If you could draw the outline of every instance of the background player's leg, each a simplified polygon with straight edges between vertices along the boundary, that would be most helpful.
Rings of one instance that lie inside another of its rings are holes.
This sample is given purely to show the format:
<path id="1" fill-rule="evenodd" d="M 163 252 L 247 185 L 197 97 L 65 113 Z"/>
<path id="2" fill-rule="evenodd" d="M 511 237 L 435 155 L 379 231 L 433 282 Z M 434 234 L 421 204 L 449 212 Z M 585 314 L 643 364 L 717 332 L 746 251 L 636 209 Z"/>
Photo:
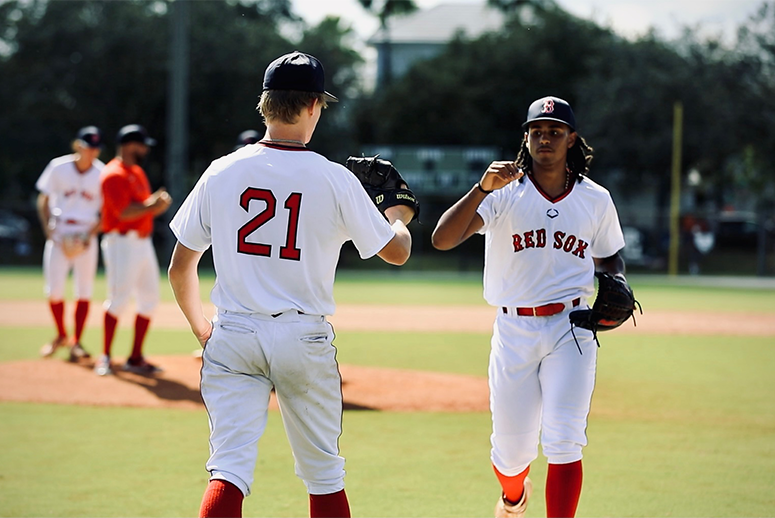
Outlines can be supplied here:
<path id="1" fill-rule="evenodd" d="M 71 350 L 70 361 L 76 361 L 81 358 L 87 358 L 91 356 L 82 346 L 81 339 L 88 316 L 98 261 L 98 246 L 96 237 L 92 237 L 87 249 L 73 261 L 73 273 L 76 303 L 73 343 Z"/>
<path id="2" fill-rule="evenodd" d="M 67 336 L 66 328 L 64 322 L 64 318 L 65 304 L 63 300 L 56 301 L 49 301 L 49 305 L 55 324 L 57 332 L 57 337 L 54 341 L 66 340 Z"/>
<path id="3" fill-rule="evenodd" d="M 75 316 L 74 341 L 77 345 L 80 343 L 87 319 L 90 306 L 90 300 L 86 299 L 78 299 L 76 303 Z"/>
<path id="4" fill-rule="evenodd" d="M 147 331 L 150 323 L 150 319 L 142 315 L 138 314 L 135 320 L 133 348 L 129 358 L 129 360 L 141 361 L 143 357 L 142 348 Z"/>
<path id="5" fill-rule="evenodd" d="M 45 245 L 43 261 L 45 292 L 48 298 L 50 309 L 56 330 L 56 336 L 48 343 L 43 346 L 40 351 L 41 356 L 49 358 L 58 348 L 67 344 L 67 333 L 64 321 L 64 313 L 65 309 L 64 298 L 66 281 L 69 270 L 69 262 L 62 252 L 60 248 L 55 245 L 53 241 L 48 240 Z"/>
<path id="6" fill-rule="evenodd" d="M 145 340 L 152 316 L 159 302 L 160 296 L 159 279 L 160 275 L 157 258 L 150 239 L 135 242 L 137 262 L 135 267 L 137 271 L 136 284 L 137 310 L 132 351 L 125 365 L 125 369 L 144 374 L 149 374 L 161 371 L 162 369 L 146 361 L 143 352 Z"/>

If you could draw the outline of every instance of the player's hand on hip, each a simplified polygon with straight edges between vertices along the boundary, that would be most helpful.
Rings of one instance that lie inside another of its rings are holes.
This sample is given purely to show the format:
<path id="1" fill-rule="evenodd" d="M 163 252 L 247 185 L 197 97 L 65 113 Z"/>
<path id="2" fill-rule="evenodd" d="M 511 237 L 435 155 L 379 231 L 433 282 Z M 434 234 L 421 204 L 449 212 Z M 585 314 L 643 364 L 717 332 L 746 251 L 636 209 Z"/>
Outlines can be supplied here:
<path id="1" fill-rule="evenodd" d="M 194 332 L 198 341 L 203 348 L 211 336 L 213 331 L 213 326 L 212 321 L 206 320 L 207 326 L 200 332 Z"/>
<path id="2" fill-rule="evenodd" d="M 522 177 L 524 173 L 519 169 L 513 161 L 493 161 L 489 166 L 483 175 L 479 183 L 482 189 L 489 191 L 500 189 L 513 181 Z"/>

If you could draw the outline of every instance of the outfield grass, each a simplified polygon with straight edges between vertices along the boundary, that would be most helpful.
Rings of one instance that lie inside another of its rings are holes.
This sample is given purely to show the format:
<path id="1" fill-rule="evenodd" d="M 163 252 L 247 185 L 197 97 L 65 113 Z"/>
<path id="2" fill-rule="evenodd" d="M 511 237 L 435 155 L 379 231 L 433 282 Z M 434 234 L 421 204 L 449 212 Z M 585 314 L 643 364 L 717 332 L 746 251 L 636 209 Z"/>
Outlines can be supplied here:
<path id="1" fill-rule="evenodd" d="M 334 294 L 337 304 L 460 305 L 487 305 L 482 296 L 482 273 L 424 272 L 399 271 L 382 272 L 338 272 L 334 288 Z M 672 279 L 662 276 L 633 275 L 630 280 L 636 296 L 645 310 L 673 310 L 747 312 L 751 311 L 775 314 L 775 306 L 771 303 L 775 295 L 775 281 L 764 278 L 759 286 L 734 287 L 734 279 L 725 285 L 712 282 L 710 278 L 704 282 L 702 277 L 683 277 Z M 38 267 L 0 268 L 0 297 L 5 300 L 35 300 L 44 298 L 42 273 Z M 214 282 L 214 273 L 202 271 L 200 288 L 202 300 L 209 300 L 209 294 Z M 104 300 L 106 292 L 104 276 L 101 271 L 96 278 L 93 300 Z M 174 298 L 167 279 L 163 276 L 161 284 L 161 299 L 170 303 Z M 68 282 L 68 291 L 73 287 Z M 71 290 L 66 296 L 71 297 Z"/>
<path id="2" fill-rule="evenodd" d="M 773 337 L 670 336 L 611 333 L 601 336 L 597 382 L 588 432 L 591 443 L 585 451 L 585 482 L 578 516 L 775 516 L 775 352 Z M 207 454 L 207 423 L 204 411 L 88 407 L 0 402 L 0 461 L 5 468 L 0 477 L 0 516 L 195 516 L 207 476 L 203 467 Z M 347 460 L 347 486 L 354 516 L 491 516 L 498 489 L 488 461 L 490 416 L 486 413 L 411 413 L 347 411 L 340 445 Z M 490 337 L 484 333 L 391 333 L 339 332 L 336 341 L 341 363 L 439 371 L 485 376 Z M 373 278 L 363 274 L 338 276 L 337 296 L 340 303 L 481 303 L 479 276 L 410 278 L 389 273 Z M 262 438 L 253 494 L 245 502 L 245 516 L 305 516 L 308 510 L 303 484 L 294 476 L 291 455 L 277 411 L 271 413 L 266 435 Z M 633 282 L 637 296 L 647 309 L 733 310 L 773 313 L 773 290 L 671 285 L 638 277 Z M 39 345 L 51 335 L 48 328 L 3 327 L 0 345 L 0 361 L 35 359 Z M 1 297 L 17 300 L 42 298 L 40 271 L 0 271 Z M 189 331 L 151 329 L 146 349 L 156 354 L 190 354 L 192 344 Z M 542 456 L 530 468 L 537 487 L 527 516 L 542 516 L 545 460 Z M 129 342 L 130 330 L 120 328 L 116 340 L 117 355 Z M 86 340 L 98 341 L 100 330 L 87 330 Z"/>

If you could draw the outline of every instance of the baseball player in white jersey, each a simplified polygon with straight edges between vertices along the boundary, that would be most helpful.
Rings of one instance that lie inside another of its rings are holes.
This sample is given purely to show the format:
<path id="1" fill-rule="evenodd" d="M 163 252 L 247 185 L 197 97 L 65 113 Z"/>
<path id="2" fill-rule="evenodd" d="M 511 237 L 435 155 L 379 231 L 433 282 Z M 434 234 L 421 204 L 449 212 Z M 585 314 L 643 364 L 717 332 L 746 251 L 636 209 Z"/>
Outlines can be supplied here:
<path id="1" fill-rule="evenodd" d="M 38 215 L 46 238 L 43 261 L 45 289 L 58 334 L 51 342 L 44 345 L 40 352 L 42 357 L 50 357 L 60 347 L 70 345 L 70 362 L 91 356 L 80 343 L 88 314 L 98 262 L 97 236 L 99 229 L 102 200 L 100 185 L 100 174 L 104 164 L 98 159 L 102 146 L 101 130 L 94 126 L 88 126 L 80 129 L 72 145 L 73 153 L 51 160 L 37 181 L 36 187 L 40 193 L 37 200 Z M 76 303 L 74 328 L 72 338 L 68 336 L 64 322 L 66 280 L 72 270 Z"/>
<path id="2" fill-rule="evenodd" d="M 411 237 L 406 227 L 415 211 L 405 206 L 391 207 L 382 217 L 354 175 L 344 167 L 306 149 L 326 104 L 338 100 L 324 90 L 324 68 L 315 57 L 297 51 L 277 58 L 266 69 L 259 109 L 267 127 L 264 138 L 211 163 L 169 225 L 177 239 L 168 274 L 176 299 L 204 350 L 200 389 L 210 418 L 210 458 L 206 464 L 211 477 L 201 503 L 200 516 L 241 516 L 243 497 L 250 493 L 257 457 L 257 445 L 266 425 L 270 392 L 274 388 L 295 461 L 295 473 L 304 481 L 309 495 L 310 517 L 351 516 L 344 488 L 344 462 L 338 447 L 342 421 L 341 380 L 333 344 L 334 332 L 325 317 L 334 313 L 333 284 L 341 246 L 351 239 L 363 259 L 377 255 L 390 264 L 402 265 L 410 255 Z M 217 279 L 210 298 L 218 310 L 212 324 L 203 313 L 196 266 L 206 248 L 211 247 Z"/>
<path id="3" fill-rule="evenodd" d="M 599 270 L 623 276 L 625 264 L 618 253 L 625 245 L 616 210 L 608 191 L 586 177 L 593 151 L 576 132 L 575 118 L 569 103 L 553 96 L 534 101 L 528 110 L 523 143 L 516 162 L 495 161 L 489 166 L 478 184 L 442 215 L 432 236 L 434 247 L 448 251 L 476 233 L 485 235 L 484 298 L 498 310 L 493 329 L 489 369 L 490 403 L 493 422 L 491 460 L 503 492 L 495 508 L 495 516 L 524 516 L 533 485 L 527 475 L 532 461 L 536 459 L 539 440 L 549 464 L 545 491 L 548 516 L 575 517 L 582 481 L 582 448 L 587 444 L 586 429 L 595 379 L 597 346 L 592 331 L 571 327 L 568 314 L 578 306 L 585 307 L 594 294 L 594 271 Z"/>

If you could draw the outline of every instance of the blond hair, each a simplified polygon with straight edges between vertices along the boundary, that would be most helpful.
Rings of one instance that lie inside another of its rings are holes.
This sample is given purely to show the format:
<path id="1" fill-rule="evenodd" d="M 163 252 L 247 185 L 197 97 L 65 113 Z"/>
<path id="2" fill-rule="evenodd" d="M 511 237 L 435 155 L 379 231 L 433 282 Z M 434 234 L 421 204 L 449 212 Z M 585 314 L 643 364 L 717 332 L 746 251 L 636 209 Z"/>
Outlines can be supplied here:
<path id="1" fill-rule="evenodd" d="M 324 95 L 316 92 L 311 92 L 291 90 L 267 90 L 262 92 L 257 108 L 265 123 L 270 122 L 278 122 L 288 124 L 295 124 L 298 120 L 299 115 L 303 109 L 311 105 L 316 98 L 323 109 L 327 108 L 327 103 Z"/>

